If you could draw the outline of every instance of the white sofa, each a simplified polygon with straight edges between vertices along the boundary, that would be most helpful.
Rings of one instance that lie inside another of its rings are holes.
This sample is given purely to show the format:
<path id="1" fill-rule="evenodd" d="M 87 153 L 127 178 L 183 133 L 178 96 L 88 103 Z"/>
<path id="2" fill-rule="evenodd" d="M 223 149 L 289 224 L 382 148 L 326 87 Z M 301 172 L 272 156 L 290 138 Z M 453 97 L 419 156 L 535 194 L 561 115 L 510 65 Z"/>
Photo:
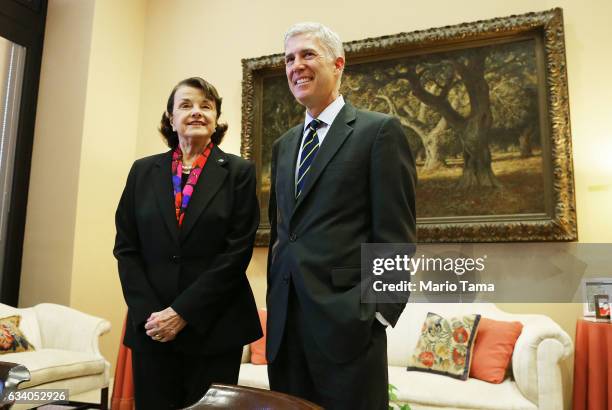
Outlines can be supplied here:
<path id="1" fill-rule="evenodd" d="M 110 364 L 100 353 L 98 342 L 100 336 L 108 332 L 111 326 L 106 320 L 83 313 L 68 307 L 55 304 L 43 303 L 30 308 L 19 309 L 0 303 L 0 318 L 16 315 L 21 315 L 19 328 L 31 344 L 35 347 L 34 351 L 4 354 L 0 356 L 0 360 L 24 365 L 29 371 L 31 379 L 18 385 L 20 390 L 31 388 L 42 389 L 69 389 L 69 397 L 92 390 L 101 390 L 101 401 L 105 401 L 100 408 L 105 408 L 108 400 L 108 389 L 110 374 Z M 34 405 L 16 404 L 13 409 L 22 409 L 34 407 Z"/>
<path id="2" fill-rule="evenodd" d="M 530 410 L 535 409 L 558 410 L 564 408 L 560 362 L 572 354 L 573 348 L 570 337 L 552 319 L 542 315 L 522 315 L 503 312 L 492 303 L 464 304 L 436 304 L 414 303 L 407 306 L 395 328 L 387 330 L 388 340 L 389 382 L 398 388 L 397 395 L 400 401 L 410 404 L 413 410 L 428 409 L 497 409 Z M 434 312 L 446 317 L 474 313 L 478 313 L 487 318 L 506 321 L 520 321 L 524 326 L 522 332 L 516 343 L 512 359 L 512 377 L 498 385 L 471 378 L 466 381 L 428 373 L 406 370 L 409 358 L 416 345 L 427 312 Z M 249 348 L 245 348 L 239 379 L 241 385 L 263 388 L 269 388 L 266 366 L 249 364 Z"/>

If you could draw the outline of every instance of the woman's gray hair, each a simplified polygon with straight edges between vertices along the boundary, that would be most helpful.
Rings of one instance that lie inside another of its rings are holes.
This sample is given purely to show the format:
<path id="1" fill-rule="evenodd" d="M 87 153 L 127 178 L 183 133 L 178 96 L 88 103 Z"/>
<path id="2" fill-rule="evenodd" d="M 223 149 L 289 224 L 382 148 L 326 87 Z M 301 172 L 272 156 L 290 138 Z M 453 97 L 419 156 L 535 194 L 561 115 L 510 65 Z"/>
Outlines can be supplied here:
<path id="1" fill-rule="evenodd" d="M 298 23 L 289 28 L 285 35 L 284 40 L 285 49 L 289 39 L 295 36 L 305 34 L 311 34 L 320 40 L 323 47 L 327 53 L 329 58 L 334 59 L 338 57 L 345 57 L 344 49 L 341 40 L 337 33 L 320 23 L 312 22 L 301 22 L 303 23 Z"/>

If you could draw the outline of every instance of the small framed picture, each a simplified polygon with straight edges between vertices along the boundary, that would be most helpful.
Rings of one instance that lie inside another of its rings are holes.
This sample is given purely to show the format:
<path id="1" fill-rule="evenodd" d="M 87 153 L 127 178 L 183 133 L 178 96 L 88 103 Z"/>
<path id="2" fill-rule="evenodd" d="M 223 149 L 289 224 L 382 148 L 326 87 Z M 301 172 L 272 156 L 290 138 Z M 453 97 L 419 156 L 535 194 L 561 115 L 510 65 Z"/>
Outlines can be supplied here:
<path id="1" fill-rule="evenodd" d="M 607 295 L 610 301 L 612 298 L 612 277 L 600 277 L 596 278 L 588 278 L 583 281 L 583 313 L 585 317 L 591 317 L 596 316 L 595 295 Z"/>
<path id="2" fill-rule="evenodd" d="M 601 319 L 610 320 L 610 303 L 609 299 L 610 299 L 608 295 L 594 295 L 594 301 L 596 310 L 595 313 L 597 319 Z"/>

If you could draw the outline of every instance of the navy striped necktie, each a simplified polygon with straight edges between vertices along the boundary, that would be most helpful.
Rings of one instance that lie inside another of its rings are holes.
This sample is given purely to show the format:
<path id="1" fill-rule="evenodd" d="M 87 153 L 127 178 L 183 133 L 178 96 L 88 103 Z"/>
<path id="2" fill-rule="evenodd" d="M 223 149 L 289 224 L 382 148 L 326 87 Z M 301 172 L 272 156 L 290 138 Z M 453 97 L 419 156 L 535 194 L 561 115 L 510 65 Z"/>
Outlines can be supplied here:
<path id="1" fill-rule="evenodd" d="M 298 173 L 296 185 L 296 199 L 299 198 L 303 188 L 312 163 L 319 149 L 319 140 L 317 136 L 317 129 L 324 123 L 318 119 L 313 119 L 308 126 L 308 131 L 303 143 L 302 150 L 300 157 L 298 169 Z"/>

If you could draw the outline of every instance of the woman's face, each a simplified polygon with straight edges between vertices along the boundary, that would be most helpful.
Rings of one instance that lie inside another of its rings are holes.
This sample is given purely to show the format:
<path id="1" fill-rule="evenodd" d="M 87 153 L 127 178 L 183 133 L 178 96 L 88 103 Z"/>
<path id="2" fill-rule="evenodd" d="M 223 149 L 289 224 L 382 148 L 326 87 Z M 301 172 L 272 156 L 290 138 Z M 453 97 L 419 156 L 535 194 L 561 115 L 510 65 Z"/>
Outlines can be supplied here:
<path id="1" fill-rule="evenodd" d="M 173 128 L 178 133 L 179 141 L 189 139 L 202 139 L 206 141 L 210 140 L 216 128 L 217 122 L 217 109 L 215 101 L 206 98 L 202 90 L 188 86 L 183 86 L 176 90 L 174 97 L 174 106 L 170 118 L 170 122 Z"/>

